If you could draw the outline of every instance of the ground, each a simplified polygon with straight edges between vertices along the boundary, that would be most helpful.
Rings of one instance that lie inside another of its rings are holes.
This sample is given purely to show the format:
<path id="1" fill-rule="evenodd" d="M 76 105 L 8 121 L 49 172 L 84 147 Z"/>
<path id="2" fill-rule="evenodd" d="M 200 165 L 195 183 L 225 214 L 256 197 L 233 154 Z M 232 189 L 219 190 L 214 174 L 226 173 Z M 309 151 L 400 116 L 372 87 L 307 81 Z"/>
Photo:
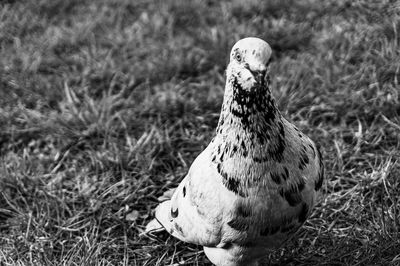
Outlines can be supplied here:
<path id="1" fill-rule="evenodd" d="M 206 265 L 210 265 L 200 247 L 183 243 L 165 234 L 147 236 L 142 234 L 145 226 L 152 218 L 157 199 L 164 191 L 177 185 L 184 176 L 193 160 L 206 146 L 214 134 L 221 106 L 224 88 L 224 72 L 231 46 L 241 37 L 258 36 L 269 42 L 274 52 L 271 67 L 272 90 L 284 115 L 320 145 L 326 166 L 326 180 L 320 200 L 311 217 L 293 241 L 270 255 L 265 261 L 265 265 L 400 265 L 400 30 L 400 3 L 395 1 L 377 1 L 253 0 L 249 1 L 185 0 L 7 0 L 0 3 L 0 265 Z"/>

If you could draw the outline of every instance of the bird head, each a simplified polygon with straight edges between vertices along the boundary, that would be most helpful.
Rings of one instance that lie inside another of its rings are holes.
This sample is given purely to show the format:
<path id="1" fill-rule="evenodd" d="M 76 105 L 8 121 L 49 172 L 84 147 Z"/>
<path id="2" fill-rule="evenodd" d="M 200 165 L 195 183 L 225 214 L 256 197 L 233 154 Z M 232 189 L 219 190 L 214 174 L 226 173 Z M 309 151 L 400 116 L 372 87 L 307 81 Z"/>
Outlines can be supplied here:
<path id="1" fill-rule="evenodd" d="M 268 43 L 259 38 L 249 37 L 239 40 L 233 47 L 230 54 L 230 61 L 227 68 L 227 74 L 228 78 L 235 78 L 243 89 L 249 89 L 258 86 L 263 86 L 267 77 L 267 73 L 272 51 Z"/>

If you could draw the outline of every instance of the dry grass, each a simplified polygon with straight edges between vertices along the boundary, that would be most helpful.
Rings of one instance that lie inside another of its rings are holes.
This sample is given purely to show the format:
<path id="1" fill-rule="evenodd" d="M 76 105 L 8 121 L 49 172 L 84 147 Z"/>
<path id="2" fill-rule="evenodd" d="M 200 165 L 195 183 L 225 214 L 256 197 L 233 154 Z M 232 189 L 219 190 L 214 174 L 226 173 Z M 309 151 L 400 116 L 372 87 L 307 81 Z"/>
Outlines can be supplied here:
<path id="1" fill-rule="evenodd" d="M 140 236 L 162 192 L 176 185 L 185 174 L 192 161 L 211 139 L 217 123 L 224 87 L 224 71 L 230 47 L 242 36 L 259 36 L 268 41 L 275 51 L 272 66 L 273 91 L 284 114 L 321 145 L 325 159 L 327 177 L 322 198 L 314 213 L 299 234 L 299 238 L 269 257 L 266 265 L 400 265 L 400 46 L 400 4 L 395 1 L 277 1 L 252 0 L 244 4 L 240 1 L 184 0 L 98 0 L 75 1 L 52 0 L 9 0 L 0 3 L 0 258 L 1 265 L 172 265 L 178 263 L 189 265 L 210 265 L 199 247 L 182 243 L 164 234 L 155 238 Z"/>

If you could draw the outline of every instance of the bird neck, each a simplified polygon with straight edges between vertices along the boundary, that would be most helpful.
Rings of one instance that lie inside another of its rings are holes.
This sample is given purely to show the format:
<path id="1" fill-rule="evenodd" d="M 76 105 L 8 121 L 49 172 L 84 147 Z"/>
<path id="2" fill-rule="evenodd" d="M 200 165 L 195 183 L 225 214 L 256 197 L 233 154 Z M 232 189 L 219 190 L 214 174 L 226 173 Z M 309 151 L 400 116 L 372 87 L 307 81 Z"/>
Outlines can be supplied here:
<path id="1" fill-rule="evenodd" d="M 228 81 L 226 86 L 223 105 L 217 129 L 217 135 L 227 136 L 240 134 L 241 138 L 251 138 L 254 144 L 264 144 L 272 139 L 275 135 L 275 131 L 280 129 L 278 124 L 281 124 L 282 118 L 275 101 L 268 86 L 268 82 L 264 84 L 254 86 L 250 88 L 243 88 L 238 81 L 236 77 L 231 77 Z"/>
<path id="2" fill-rule="evenodd" d="M 230 78 L 226 86 L 223 105 L 216 135 L 212 143 L 212 161 L 215 165 L 218 172 L 223 178 L 223 184 L 229 189 L 240 195 L 246 195 L 247 189 L 250 185 L 249 180 L 259 180 L 256 182 L 269 182 L 268 179 L 262 178 L 263 174 L 262 168 L 267 166 L 282 162 L 287 143 L 284 120 L 278 109 L 269 89 L 267 84 L 247 89 L 242 88 L 235 78 Z"/>

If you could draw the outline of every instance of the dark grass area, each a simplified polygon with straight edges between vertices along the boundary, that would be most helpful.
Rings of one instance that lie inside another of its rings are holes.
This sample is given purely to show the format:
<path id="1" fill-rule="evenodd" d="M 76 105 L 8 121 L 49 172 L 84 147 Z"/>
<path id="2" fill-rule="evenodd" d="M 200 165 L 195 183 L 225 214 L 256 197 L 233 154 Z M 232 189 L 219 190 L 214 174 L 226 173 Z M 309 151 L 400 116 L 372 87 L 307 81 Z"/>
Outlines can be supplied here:
<path id="1" fill-rule="evenodd" d="M 283 113 L 321 146 L 325 159 L 327 178 L 321 199 L 312 216 L 301 230 L 297 239 L 270 255 L 265 265 L 400 265 L 400 259 L 400 46 L 400 4 L 395 1 L 260 1 L 223 1 L 89 0 L 83 1 L 43 0 L 0 1 L 0 261 L 5 265 L 170 265 L 180 263 L 187 265 L 210 265 L 200 247 L 185 244 L 163 234 L 152 237 L 141 235 L 162 192 L 177 185 L 196 156 L 210 141 L 217 123 L 224 90 L 224 70 L 230 48 L 240 37 L 257 36 L 269 41 L 274 51 L 271 73 L 273 91 Z"/>

